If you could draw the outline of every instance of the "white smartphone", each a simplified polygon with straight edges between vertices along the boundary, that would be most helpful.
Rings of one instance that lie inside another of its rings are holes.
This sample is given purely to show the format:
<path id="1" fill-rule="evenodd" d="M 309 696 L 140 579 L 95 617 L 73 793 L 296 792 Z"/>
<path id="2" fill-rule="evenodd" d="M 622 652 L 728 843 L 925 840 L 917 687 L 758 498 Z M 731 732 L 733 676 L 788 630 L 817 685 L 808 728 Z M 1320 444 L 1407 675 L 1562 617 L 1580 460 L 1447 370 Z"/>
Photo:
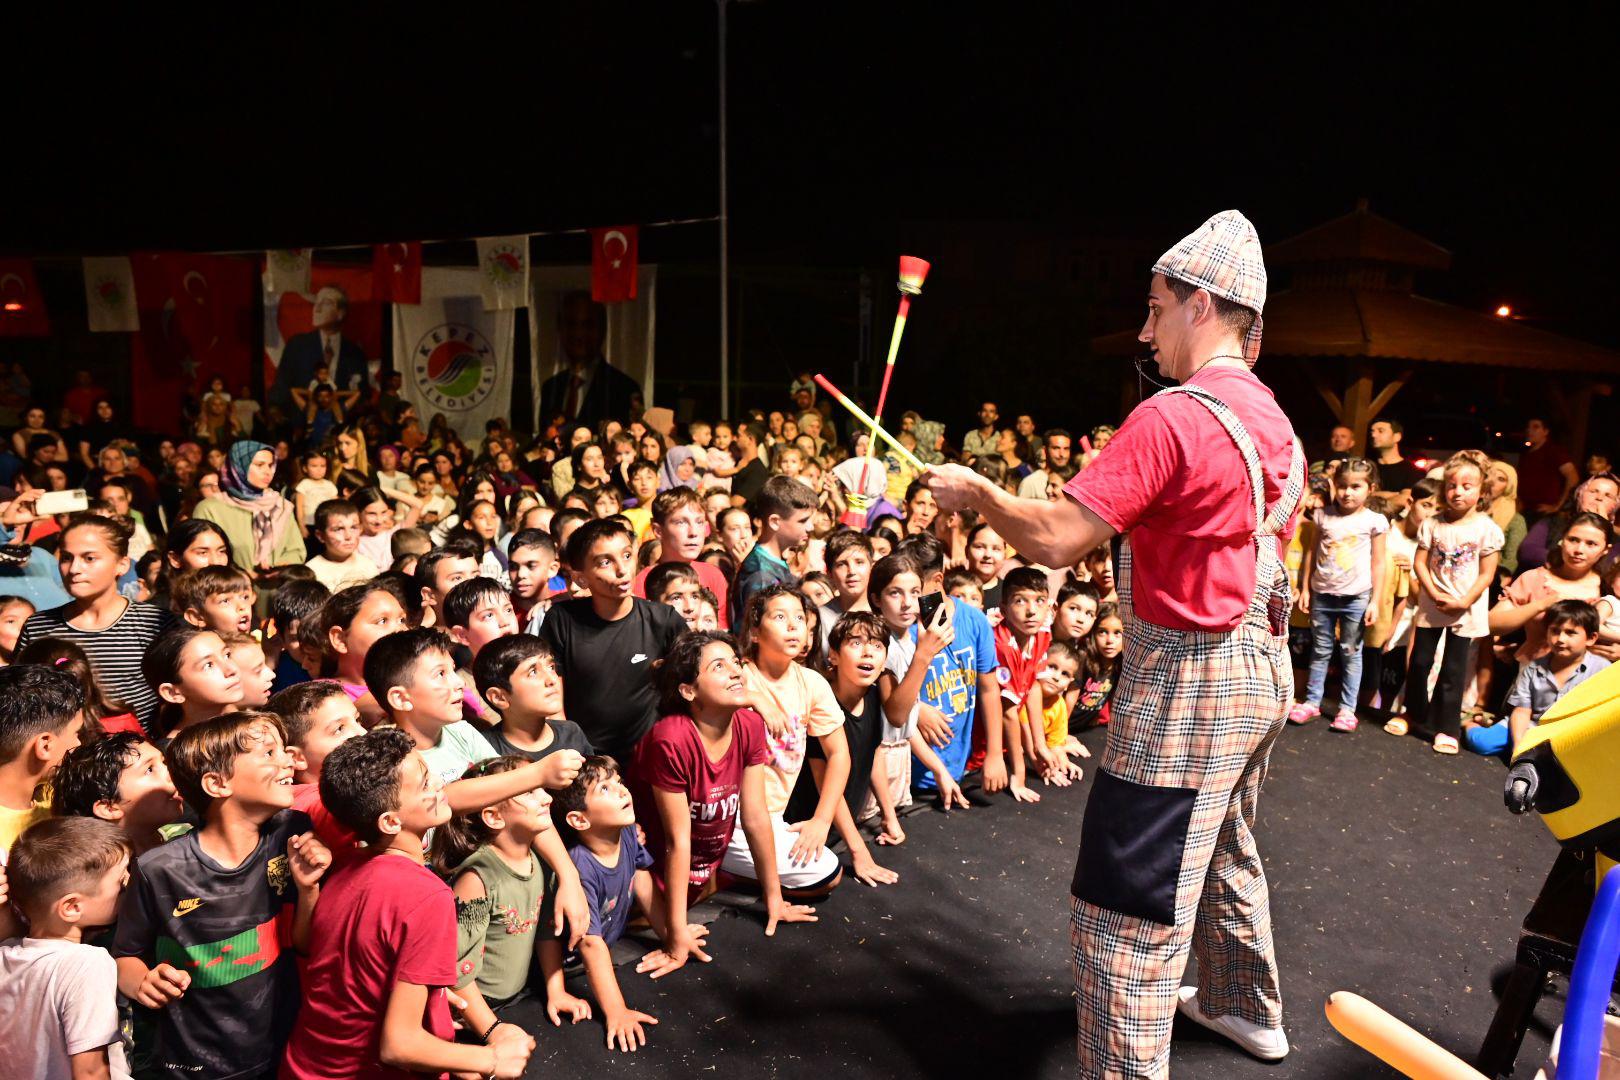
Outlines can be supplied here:
<path id="1" fill-rule="evenodd" d="M 38 497 L 34 507 L 35 513 L 42 517 L 63 514 L 75 513 L 86 510 L 88 506 L 87 492 L 83 489 L 64 490 L 48 492 Z"/>

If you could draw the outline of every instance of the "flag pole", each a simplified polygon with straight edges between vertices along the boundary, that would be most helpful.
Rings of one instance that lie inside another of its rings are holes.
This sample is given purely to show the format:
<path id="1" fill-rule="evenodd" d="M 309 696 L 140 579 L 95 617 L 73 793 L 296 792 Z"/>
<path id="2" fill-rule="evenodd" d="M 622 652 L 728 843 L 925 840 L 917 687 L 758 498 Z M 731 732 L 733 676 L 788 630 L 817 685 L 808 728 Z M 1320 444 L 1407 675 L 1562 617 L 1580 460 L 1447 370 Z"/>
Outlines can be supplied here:
<path id="1" fill-rule="evenodd" d="M 729 246 L 728 197 L 727 184 L 728 164 L 727 51 L 727 0 L 718 0 L 718 74 L 719 214 L 719 265 L 720 419 L 728 420 L 730 416 L 729 363 L 729 306 L 728 302 Z"/>

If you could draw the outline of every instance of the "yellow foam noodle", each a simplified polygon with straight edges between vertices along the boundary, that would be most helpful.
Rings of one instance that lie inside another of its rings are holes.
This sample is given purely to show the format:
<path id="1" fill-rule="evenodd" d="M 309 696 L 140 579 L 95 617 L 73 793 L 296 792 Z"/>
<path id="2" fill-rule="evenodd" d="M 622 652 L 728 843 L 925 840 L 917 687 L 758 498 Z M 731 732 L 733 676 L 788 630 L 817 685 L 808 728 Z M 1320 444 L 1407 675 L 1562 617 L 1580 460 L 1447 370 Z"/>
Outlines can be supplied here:
<path id="1" fill-rule="evenodd" d="M 1326 1016 L 1335 1029 L 1346 1038 L 1404 1075 L 1419 1080 L 1488 1080 L 1483 1074 L 1368 1000 L 1354 993 L 1340 991 L 1331 994 L 1325 1006 Z"/>

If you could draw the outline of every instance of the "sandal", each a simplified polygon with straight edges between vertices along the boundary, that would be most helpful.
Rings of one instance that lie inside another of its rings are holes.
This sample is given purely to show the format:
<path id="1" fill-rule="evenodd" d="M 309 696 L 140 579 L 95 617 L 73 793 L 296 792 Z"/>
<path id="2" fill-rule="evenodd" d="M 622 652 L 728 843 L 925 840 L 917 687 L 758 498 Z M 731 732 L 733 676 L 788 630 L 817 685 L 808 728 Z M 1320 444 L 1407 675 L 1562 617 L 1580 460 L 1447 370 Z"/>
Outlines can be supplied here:
<path id="1" fill-rule="evenodd" d="M 1403 716 L 1396 716 L 1387 721 L 1384 725 L 1384 730 L 1391 735 L 1400 736 L 1406 736 L 1409 732 L 1409 727 L 1407 719 Z"/>
<path id="2" fill-rule="evenodd" d="M 1443 734 L 1438 734 L 1434 737 L 1432 748 L 1435 753 L 1446 755 L 1455 755 L 1459 753 L 1459 747 L 1457 739 L 1449 735 Z"/>
<path id="3" fill-rule="evenodd" d="M 1322 714 L 1319 705 L 1309 703 L 1301 703 L 1293 706 L 1287 716 L 1288 722 L 1297 725 L 1304 725 Z"/>
<path id="4" fill-rule="evenodd" d="M 1352 733 L 1356 731 L 1359 725 L 1359 719 L 1353 711 L 1341 710 L 1329 725 L 1329 731 L 1344 733 Z"/>

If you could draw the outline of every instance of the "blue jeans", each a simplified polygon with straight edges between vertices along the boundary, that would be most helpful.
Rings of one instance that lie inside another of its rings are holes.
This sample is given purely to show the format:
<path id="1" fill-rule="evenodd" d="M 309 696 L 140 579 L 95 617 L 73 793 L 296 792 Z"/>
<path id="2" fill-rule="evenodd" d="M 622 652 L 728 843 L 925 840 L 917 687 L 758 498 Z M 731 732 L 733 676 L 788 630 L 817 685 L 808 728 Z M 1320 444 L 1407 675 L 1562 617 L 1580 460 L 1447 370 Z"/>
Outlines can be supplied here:
<path id="1" fill-rule="evenodd" d="M 1312 592 L 1310 607 L 1313 642 L 1305 702 L 1319 706 L 1323 697 L 1327 673 L 1334 647 L 1336 631 L 1341 654 L 1341 686 L 1339 694 L 1339 710 L 1355 711 L 1359 693 L 1362 665 L 1363 618 L 1370 598 L 1370 592 L 1353 595 L 1340 595 Z"/>

